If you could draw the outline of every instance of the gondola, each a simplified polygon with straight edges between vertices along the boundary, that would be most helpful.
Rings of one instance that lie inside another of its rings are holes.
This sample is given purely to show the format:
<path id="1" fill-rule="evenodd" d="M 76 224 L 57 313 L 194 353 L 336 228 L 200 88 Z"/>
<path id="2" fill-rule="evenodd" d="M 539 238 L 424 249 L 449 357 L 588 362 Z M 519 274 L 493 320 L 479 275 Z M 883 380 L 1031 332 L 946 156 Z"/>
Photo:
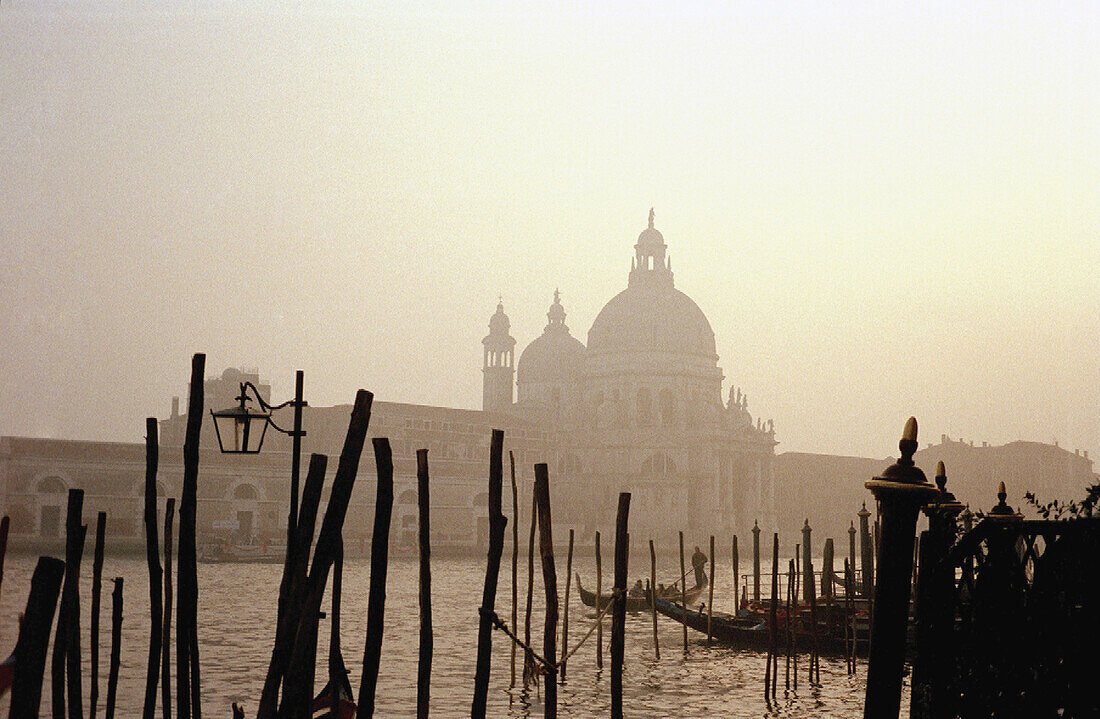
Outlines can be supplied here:
<path id="1" fill-rule="evenodd" d="M 626 608 L 627 612 L 635 612 L 650 611 L 649 590 L 643 590 L 639 593 L 635 590 L 630 590 L 627 595 Z M 583 588 L 579 573 L 576 575 L 577 587 L 583 604 L 590 607 L 596 607 L 596 594 Z M 705 581 L 686 591 L 686 603 L 690 605 L 696 601 L 708 587 L 708 583 Z M 658 596 L 675 602 L 681 601 L 681 592 L 675 587 L 668 587 Z M 608 592 L 601 597 L 600 604 L 601 609 L 611 601 L 611 596 Z"/>
<path id="2" fill-rule="evenodd" d="M 753 649 L 766 649 L 770 641 L 770 632 L 767 623 L 767 615 L 755 611 L 736 616 L 723 612 L 712 612 L 710 634 L 715 640 L 736 648 Z M 818 633 L 816 638 L 817 648 L 820 653 L 842 655 L 846 651 L 841 612 L 837 612 L 830 622 L 826 607 L 819 607 Z M 686 608 L 662 598 L 658 598 L 655 603 L 658 612 L 703 634 L 707 633 L 707 612 L 700 609 Z M 796 615 L 795 629 L 793 639 L 795 648 L 799 651 L 809 651 L 815 640 L 803 622 L 810 622 L 804 610 Z M 781 621 L 776 633 L 776 643 L 779 648 L 785 647 L 787 640 L 785 622 Z M 867 648 L 867 637 L 865 631 L 857 634 L 856 652 L 863 655 Z"/>

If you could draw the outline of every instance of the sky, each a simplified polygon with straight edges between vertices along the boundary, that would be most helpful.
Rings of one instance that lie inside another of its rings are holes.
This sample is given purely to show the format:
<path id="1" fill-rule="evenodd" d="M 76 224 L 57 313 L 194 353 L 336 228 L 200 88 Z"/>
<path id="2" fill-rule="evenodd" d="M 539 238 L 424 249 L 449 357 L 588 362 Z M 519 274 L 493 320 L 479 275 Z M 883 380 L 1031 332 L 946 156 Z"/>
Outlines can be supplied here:
<path id="1" fill-rule="evenodd" d="M 919 418 L 922 443 L 948 436 L 997 444 L 1024 439 L 1100 451 L 1100 7 L 1093 3 L 506 3 L 41 2 L 2 0 L 0 21 L 0 434 L 140 442 L 146 416 L 167 417 L 172 395 L 185 396 L 192 352 L 206 352 L 208 376 L 234 365 L 258 368 L 279 401 L 291 397 L 295 369 L 305 370 L 305 399 L 316 406 L 349 403 L 360 386 L 387 400 L 477 409 L 481 396 L 481 340 L 500 296 L 520 349 L 541 333 L 554 289 L 559 287 L 572 333 L 583 341 L 601 306 L 625 286 L 634 244 L 652 206 L 680 288 L 697 302 L 713 325 L 726 384 L 747 393 L 752 414 L 775 422 L 778 450 L 889 457 L 908 415 Z"/>

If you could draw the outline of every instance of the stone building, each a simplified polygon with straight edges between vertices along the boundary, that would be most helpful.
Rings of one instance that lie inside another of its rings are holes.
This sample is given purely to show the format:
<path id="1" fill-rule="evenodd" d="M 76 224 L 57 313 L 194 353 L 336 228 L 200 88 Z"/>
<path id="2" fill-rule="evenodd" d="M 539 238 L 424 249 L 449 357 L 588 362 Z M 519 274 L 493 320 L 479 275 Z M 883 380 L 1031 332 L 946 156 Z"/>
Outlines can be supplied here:
<path id="1" fill-rule="evenodd" d="M 555 290 L 543 334 L 529 342 L 515 361 L 516 342 L 502 302 L 498 304 L 483 342 L 483 402 L 480 411 L 375 401 L 369 436 L 390 438 L 395 468 L 394 539 L 399 543 L 414 539 L 416 518 L 416 448 L 428 448 L 432 479 L 433 542 L 442 549 L 476 547 L 487 539 L 488 448 L 491 428 L 505 429 L 505 449 L 515 458 L 521 522 L 529 515 L 533 463 L 546 462 L 550 467 L 555 527 L 563 532 L 576 527 L 581 542 L 613 526 L 617 493 L 632 491 L 631 532 L 666 542 L 678 530 L 714 534 L 747 529 L 757 517 L 764 528 L 774 524 L 772 480 L 775 438 L 772 422 L 753 421 L 745 395 L 731 387 L 725 402 L 712 325 L 697 304 L 675 286 L 667 247 L 650 211 L 649 224 L 637 238 L 626 288 L 605 304 L 587 333 L 587 345 L 571 335 L 559 293 Z M 140 546 L 145 445 L 20 438 L 0 438 L 0 501 L 13 518 L 12 537 L 53 542 L 63 533 L 65 491 L 76 486 L 86 489 L 85 518 L 102 508 L 110 513 L 111 538 Z M 259 456 L 221 455 L 210 419 L 202 422 L 198 525 L 200 536 L 280 543 L 286 529 L 290 439 L 269 429 Z M 303 478 L 310 451 L 329 454 L 329 475 L 334 474 L 350 411 L 348 405 L 304 408 Z M 178 496 L 182 481 L 182 448 L 187 417 L 174 398 L 170 416 L 160 422 L 160 497 Z M 344 533 L 351 552 L 365 548 L 372 524 L 375 468 L 369 441 L 363 455 Z M 231 369 L 204 381 L 205 410 L 234 406 L 241 382 L 251 382 L 267 400 L 271 389 L 256 370 Z M 512 512 L 506 479 L 505 509 Z"/>

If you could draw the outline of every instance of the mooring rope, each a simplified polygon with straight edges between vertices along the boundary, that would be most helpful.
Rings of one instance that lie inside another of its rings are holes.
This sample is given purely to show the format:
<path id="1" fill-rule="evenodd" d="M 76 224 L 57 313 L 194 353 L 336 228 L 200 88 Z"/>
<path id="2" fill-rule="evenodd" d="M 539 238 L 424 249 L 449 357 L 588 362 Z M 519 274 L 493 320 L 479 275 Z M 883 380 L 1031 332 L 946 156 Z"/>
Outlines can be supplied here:
<path id="1" fill-rule="evenodd" d="M 586 633 L 576 645 L 564 655 L 561 661 L 555 663 L 549 661 L 539 654 L 511 631 L 504 620 L 494 611 L 487 610 L 483 607 L 478 609 L 480 614 L 489 616 L 493 624 L 494 629 L 500 630 L 528 655 L 540 664 L 544 673 L 560 669 L 568 660 L 592 635 L 604 616 L 614 605 L 616 600 L 623 595 L 620 589 L 615 589 L 606 596 L 613 601 L 607 602 L 594 619 Z"/>

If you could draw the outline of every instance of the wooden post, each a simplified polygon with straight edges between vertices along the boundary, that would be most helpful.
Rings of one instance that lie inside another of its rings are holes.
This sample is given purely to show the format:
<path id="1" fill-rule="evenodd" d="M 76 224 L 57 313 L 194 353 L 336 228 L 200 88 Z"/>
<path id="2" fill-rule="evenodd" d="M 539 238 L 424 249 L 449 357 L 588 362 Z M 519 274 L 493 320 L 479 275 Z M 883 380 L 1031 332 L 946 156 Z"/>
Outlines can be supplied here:
<path id="1" fill-rule="evenodd" d="M 779 544 L 778 533 L 773 533 L 772 579 L 771 627 L 771 671 L 773 679 L 771 686 L 771 696 L 775 697 L 778 671 L 776 632 L 777 612 L 779 599 L 778 578 Z"/>
<path id="2" fill-rule="evenodd" d="M 491 435 L 489 486 L 488 499 L 490 530 L 486 575 L 480 614 L 474 690 L 471 715 L 473 719 L 485 719 L 491 661 L 491 637 L 499 568 L 507 520 L 502 513 L 501 500 L 503 477 L 502 457 L 504 432 L 494 428 Z"/>
<path id="3" fill-rule="evenodd" d="M 344 554 L 344 545 L 342 535 L 337 543 L 333 560 L 329 651 L 328 664 L 328 680 L 330 707 L 329 719 L 339 719 L 340 688 L 346 680 L 347 672 L 342 655 L 341 634 L 342 569 Z"/>
<path id="4" fill-rule="evenodd" d="M 182 489 L 179 510 L 179 525 L 177 559 L 176 679 L 177 719 L 191 719 L 201 717 L 199 702 L 199 677 L 198 656 L 192 656 L 192 648 L 197 647 L 197 576 L 196 531 L 197 487 L 201 425 L 203 415 L 205 354 L 195 353 L 192 360 L 186 430 L 183 452 L 184 467 Z"/>
<path id="5" fill-rule="evenodd" d="M 823 551 L 823 566 L 821 582 L 821 596 L 828 601 L 834 596 L 834 543 L 832 537 L 825 540 Z"/>
<path id="6" fill-rule="evenodd" d="M 516 479 L 514 453 L 509 450 L 513 516 L 512 521 L 512 537 L 513 541 L 512 562 L 511 587 L 512 598 L 511 625 L 513 632 L 518 628 L 518 529 L 519 525 L 518 502 L 518 491 Z M 511 645 L 511 678 L 509 688 L 514 688 L 516 683 L 516 665 L 517 647 L 514 641 Z"/>
<path id="7" fill-rule="evenodd" d="M 739 561 L 738 544 L 738 540 L 735 534 L 732 539 L 732 564 L 734 600 L 733 604 L 735 615 L 740 608 L 739 604 L 740 588 Z"/>
<path id="8" fill-rule="evenodd" d="M 602 606 L 602 568 L 601 561 L 600 532 L 596 530 L 595 535 L 596 582 L 596 612 L 598 616 Z M 597 634 L 596 651 L 597 669 L 603 669 L 603 657 L 602 653 L 603 641 L 603 620 L 602 617 L 597 621 Z"/>
<path id="9" fill-rule="evenodd" d="M 8 515 L 4 515 L 0 521 L 0 589 L 2 589 L 3 574 L 9 530 L 10 519 Z"/>
<path id="10" fill-rule="evenodd" d="M 168 497 L 166 504 L 164 531 L 164 600 L 161 665 L 161 688 L 163 719 L 171 719 L 171 692 L 170 637 L 173 594 L 172 593 L 172 563 L 173 521 L 175 506 L 175 498 Z"/>
<path id="11" fill-rule="evenodd" d="M 160 671 L 163 614 L 162 573 L 158 536 L 157 491 L 156 482 L 159 452 L 158 439 L 158 420 L 154 417 L 146 418 L 146 466 L 143 519 L 146 537 L 146 555 L 149 578 L 150 613 L 150 638 L 148 651 L 145 692 L 143 708 L 143 719 L 153 719 L 156 707 L 157 687 Z"/>
<path id="12" fill-rule="evenodd" d="M 532 489 L 531 518 L 527 558 L 528 562 L 527 589 L 524 630 L 524 642 L 526 646 L 531 647 L 531 629 L 533 598 L 534 564 L 535 542 L 538 515 L 537 498 Z M 537 676 L 531 673 L 538 670 L 532 657 L 525 651 L 523 673 L 523 685 L 525 689 L 531 681 L 537 681 Z"/>
<path id="13" fill-rule="evenodd" d="M 540 555 L 546 599 L 546 616 L 544 626 L 544 647 L 543 656 L 551 663 L 557 655 L 556 643 L 559 608 L 556 571 L 554 560 L 548 472 L 548 466 L 544 463 L 535 464 L 535 482 L 534 491 L 538 507 Z M 557 716 L 557 671 L 552 667 L 548 667 L 545 685 L 545 703 L 544 716 L 553 719 Z"/>
<path id="14" fill-rule="evenodd" d="M 753 601 L 759 603 L 761 598 L 760 585 L 760 545 L 759 536 L 761 531 L 758 525 L 758 522 L 754 520 L 754 526 L 752 530 L 753 538 Z"/>
<path id="15" fill-rule="evenodd" d="M 10 719 L 37 719 L 39 711 L 45 662 L 49 641 L 49 635 L 61 588 L 65 565 L 61 560 L 44 556 L 39 558 L 32 577 L 24 615 L 15 649 L 15 662 L 10 703 Z"/>
<path id="16" fill-rule="evenodd" d="M 357 474 L 368 427 L 373 396 L 370 392 L 360 389 L 357 393 L 323 521 L 317 541 L 312 564 L 298 610 L 286 612 L 300 615 L 285 678 L 282 704 L 279 709 L 280 716 L 308 716 L 314 688 L 318 624 L 324 592 L 341 538 L 344 521 Z M 300 509 L 296 533 L 300 538 L 309 519 Z M 319 463 L 323 469 L 323 460 L 314 461 L 319 455 L 311 458 L 310 475 Z M 310 491 L 310 478 L 307 474 L 306 493 Z M 298 548 L 303 551 L 308 550 L 307 546 Z M 303 495 L 303 509 L 307 501 Z"/>
<path id="17" fill-rule="evenodd" d="M 625 639 L 626 594 L 629 553 L 628 520 L 631 494 L 623 491 L 619 496 L 616 521 L 614 580 L 615 602 L 613 610 L 611 645 L 611 719 L 622 719 L 623 715 L 622 681 Z"/>
<path id="18" fill-rule="evenodd" d="M 427 719 L 429 712 L 431 665 L 434 644 L 432 623 L 430 545 L 430 491 L 428 457 L 428 449 L 418 449 L 416 454 L 418 474 L 418 524 L 420 637 L 418 662 L 417 719 Z"/>
<path id="19" fill-rule="evenodd" d="M 707 646 L 709 647 L 711 642 L 714 587 L 715 581 L 715 540 L 712 534 L 710 540 L 709 557 L 711 573 L 708 591 L 707 618 Z"/>
<path id="20" fill-rule="evenodd" d="M 811 579 L 809 574 L 811 565 L 812 550 L 811 537 L 812 531 L 807 518 L 802 529 L 803 541 L 803 546 L 802 550 L 803 560 L 802 574 L 803 578 L 803 599 L 806 604 L 810 604 L 810 591 Z"/>
<path id="21" fill-rule="evenodd" d="M 794 581 L 795 569 L 793 560 L 789 560 L 785 601 L 785 611 L 786 615 L 785 630 L 785 689 L 790 690 L 790 680 L 794 631 L 792 609 L 792 595 L 794 591 Z M 797 667 L 795 667 L 796 681 L 797 688 Z"/>
<path id="22" fill-rule="evenodd" d="M 660 660 L 660 654 L 658 636 L 658 632 L 657 613 L 655 604 L 655 600 L 657 591 L 656 576 L 656 560 L 655 547 L 652 538 L 649 543 L 651 562 L 650 593 L 650 605 L 652 617 L 655 658 Z"/>
<path id="23" fill-rule="evenodd" d="M 854 638 L 852 619 L 851 615 L 852 601 L 852 597 L 851 564 L 848 558 L 844 559 L 844 585 L 845 589 L 844 600 L 844 629 L 846 669 L 848 675 L 853 674 L 853 660 L 854 654 L 853 650 Z"/>
<path id="24" fill-rule="evenodd" d="M 569 605 L 572 570 L 572 563 L 574 544 L 574 529 L 570 528 L 569 534 L 567 557 L 566 585 L 564 599 L 564 604 L 562 628 L 562 643 L 560 667 L 560 676 L 563 683 L 566 677 L 566 657 L 569 650 L 568 620 L 569 618 Z"/>
<path id="25" fill-rule="evenodd" d="M 99 640 L 102 582 L 102 571 L 104 551 L 106 512 L 97 512 L 96 535 L 93 560 L 90 643 L 91 665 L 90 671 L 91 681 L 89 704 L 89 719 L 95 719 L 99 695 L 98 667 L 99 661 Z"/>
<path id="26" fill-rule="evenodd" d="M 65 573 L 61 596 L 60 611 L 55 636 L 51 670 L 52 707 L 54 719 L 63 719 L 67 700 L 69 704 L 68 716 L 72 719 L 82 719 L 82 705 L 79 630 L 79 571 L 85 536 L 86 526 L 82 525 L 82 506 L 84 494 L 83 489 L 69 489 L 66 518 Z"/>
<path id="27" fill-rule="evenodd" d="M 811 557 L 807 556 L 805 560 L 807 569 L 806 576 L 810 607 L 810 624 L 811 650 L 809 666 L 809 675 L 808 679 L 810 684 L 820 684 L 819 651 L 817 637 L 818 628 L 815 577 L 813 569 L 813 563 Z"/>
<path id="28" fill-rule="evenodd" d="M 114 582 L 114 588 L 112 594 L 112 644 L 111 648 L 107 698 L 105 714 L 106 719 L 113 719 L 115 707 L 120 658 L 121 633 L 123 613 L 123 577 L 115 577 Z"/>
<path id="29" fill-rule="evenodd" d="M 274 646 L 262 690 L 257 713 L 258 719 L 271 719 L 277 715 L 279 688 L 291 662 L 308 586 L 306 571 L 297 565 L 308 568 L 309 556 L 314 534 L 320 498 L 327 466 L 327 456 L 312 453 L 302 494 L 298 520 L 295 526 L 295 542 L 298 546 L 294 553 L 294 563 L 290 567 L 284 561 L 284 574 L 288 580 L 284 611 L 278 613 Z"/>
<path id="30" fill-rule="evenodd" d="M 374 447 L 377 470 L 377 486 L 371 550 L 371 566 L 368 604 L 366 640 L 363 658 L 362 682 L 359 691 L 357 719 L 370 719 L 373 715 L 384 628 L 384 617 L 388 563 L 388 548 L 393 498 L 393 469 L 391 449 L 387 438 L 375 438 L 371 441 Z M 420 460 L 418 453 L 418 481 Z M 428 459 L 425 453 L 424 462 Z"/>
<path id="31" fill-rule="evenodd" d="M 684 541 L 683 532 L 679 530 L 679 554 L 681 573 L 680 587 L 681 591 L 681 622 L 683 629 L 683 649 L 686 653 L 688 646 L 688 637 L 686 619 L 686 574 L 684 550 Z"/>

